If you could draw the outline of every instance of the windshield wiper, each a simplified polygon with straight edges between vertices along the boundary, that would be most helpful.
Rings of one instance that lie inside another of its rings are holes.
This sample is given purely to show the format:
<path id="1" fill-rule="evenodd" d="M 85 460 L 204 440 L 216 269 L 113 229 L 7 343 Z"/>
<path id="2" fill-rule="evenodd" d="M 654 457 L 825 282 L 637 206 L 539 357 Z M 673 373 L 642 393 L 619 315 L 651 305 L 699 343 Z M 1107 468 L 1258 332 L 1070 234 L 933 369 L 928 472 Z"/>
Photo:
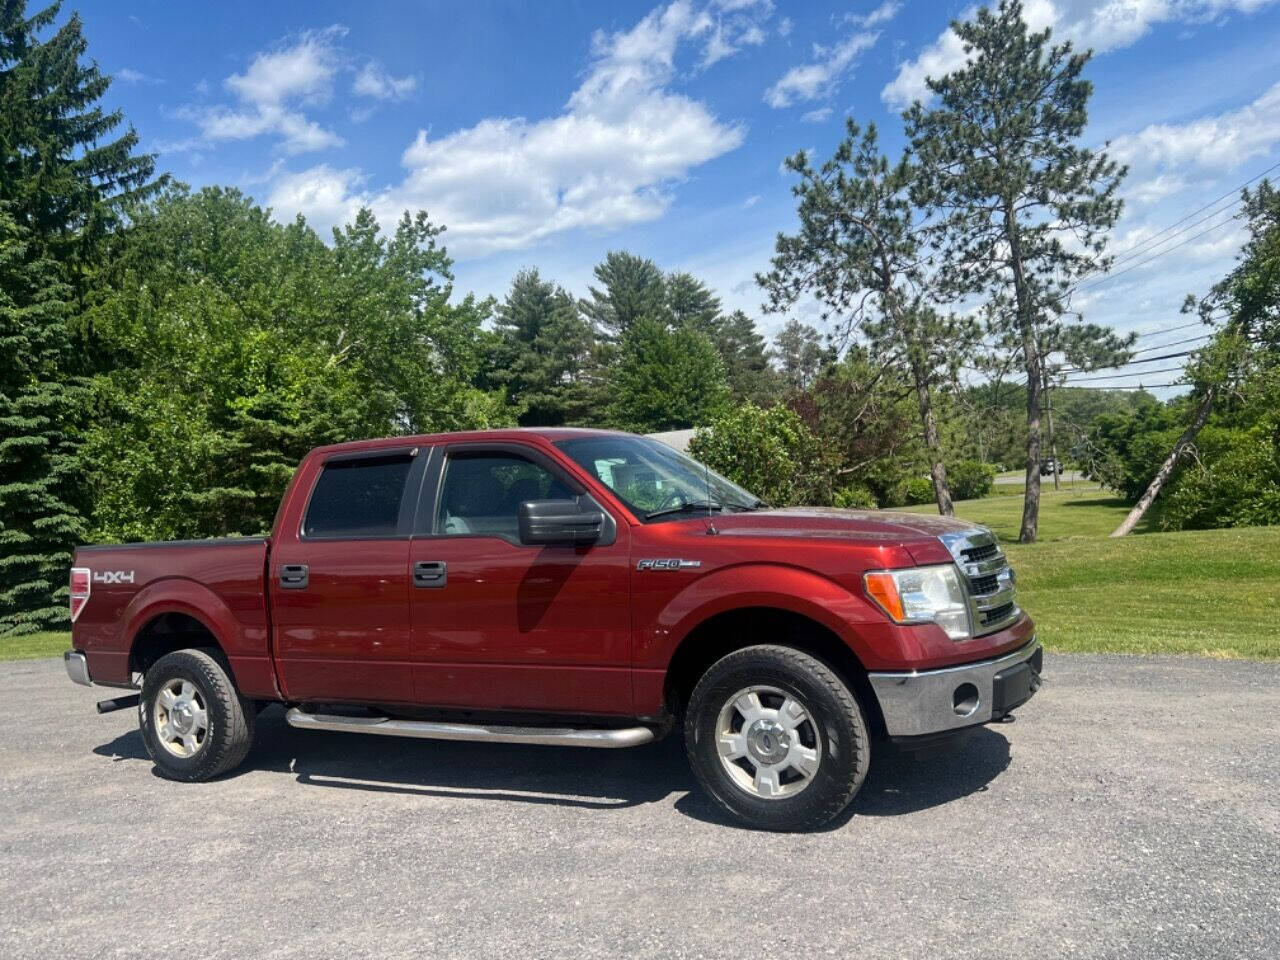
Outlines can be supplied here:
<path id="1" fill-rule="evenodd" d="M 680 505 L 649 512 L 645 516 L 646 520 L 668 515 L 673 515 L 682 513 L 723 511 L 724 507 L 719 502 L 707 500 L 686 501 Z"/>

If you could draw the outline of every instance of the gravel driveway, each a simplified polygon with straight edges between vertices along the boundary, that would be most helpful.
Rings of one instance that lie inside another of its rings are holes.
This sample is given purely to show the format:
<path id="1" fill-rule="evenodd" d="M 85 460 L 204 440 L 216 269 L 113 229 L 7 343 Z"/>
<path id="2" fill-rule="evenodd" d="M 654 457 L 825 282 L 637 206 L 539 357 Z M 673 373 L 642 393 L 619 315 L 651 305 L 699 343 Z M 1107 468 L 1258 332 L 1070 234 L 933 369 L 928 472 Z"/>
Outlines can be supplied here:
<path id="1" fill-rule="evenodd" d="M 694 789 L 678 740 L 619 752 L 410 741 L 291 730 L 277 707 L 260 717 L 257 743 L 242 773 L 212 784 L 180 785 L 153 776 L 131 711 L 97 717 L 92 702 L 111 693 L 72 686 L 57 660 L 0 664 L 0 954 L 7 958 L 90 957 L 500 957 L 506 960 L 558 957 L 910 957 L 1280 957 L 1280 664 L 1101 656 L 1049 656 L 1046 686 L 1012 723 L 983 728 L 961 751 L 928 762 L 881 753 L 850 817 L 829 832 L 801 836 L 755 833 L 724 825 Z"/>

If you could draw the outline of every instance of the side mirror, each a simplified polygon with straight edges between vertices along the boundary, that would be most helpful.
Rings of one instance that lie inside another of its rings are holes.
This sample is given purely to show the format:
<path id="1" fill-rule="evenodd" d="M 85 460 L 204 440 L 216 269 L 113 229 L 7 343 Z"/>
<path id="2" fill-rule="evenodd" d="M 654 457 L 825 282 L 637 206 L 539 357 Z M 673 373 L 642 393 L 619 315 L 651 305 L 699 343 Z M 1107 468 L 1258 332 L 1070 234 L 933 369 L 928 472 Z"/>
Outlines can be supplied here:
<path id="1" fill-rule="evenodd" d="M 519 505 L 519 535 L 521 543 L 528 545 L 585 544 L 597 542 L 601 537 L 605 522 L 604 512 L 592 504 L 580 505 L 579 501 L 566 499 L 526 501 Z"/>

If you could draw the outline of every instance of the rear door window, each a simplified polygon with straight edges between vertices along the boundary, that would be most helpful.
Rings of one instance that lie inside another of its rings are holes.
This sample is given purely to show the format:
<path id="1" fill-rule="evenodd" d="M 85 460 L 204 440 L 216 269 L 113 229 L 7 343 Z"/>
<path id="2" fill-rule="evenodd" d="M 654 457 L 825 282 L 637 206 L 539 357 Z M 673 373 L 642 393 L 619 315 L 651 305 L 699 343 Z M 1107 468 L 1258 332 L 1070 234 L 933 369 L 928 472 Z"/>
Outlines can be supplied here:
<path id="1" fill-rule="evenodd" d="M 407 454 L 382 457 L 332 461 L 325 464 L 311 496 L 303 526 L 303 535 L 308 538 L 375 538 L 396 536 L 399 531 L 401 510 L 412 458 Z"/>

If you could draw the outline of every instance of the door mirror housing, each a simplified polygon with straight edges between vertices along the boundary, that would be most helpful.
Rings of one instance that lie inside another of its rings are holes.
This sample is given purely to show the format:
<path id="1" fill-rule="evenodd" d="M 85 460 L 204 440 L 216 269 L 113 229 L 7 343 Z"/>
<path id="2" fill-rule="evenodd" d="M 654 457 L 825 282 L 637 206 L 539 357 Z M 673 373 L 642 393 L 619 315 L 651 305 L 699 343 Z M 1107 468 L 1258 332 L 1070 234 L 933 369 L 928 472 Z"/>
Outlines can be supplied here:
<path id="1" fill-rule="evenodd" d="M 519 536 L 521 544 L 532 545 L 559 545 L 596 543 L 600 540 L 605 527 L 605 516 L 602 510 L 585 498 L 585 502 L 571 499 L 555 500 L 532 500 L 521 503 L 519 509 Z"/>

